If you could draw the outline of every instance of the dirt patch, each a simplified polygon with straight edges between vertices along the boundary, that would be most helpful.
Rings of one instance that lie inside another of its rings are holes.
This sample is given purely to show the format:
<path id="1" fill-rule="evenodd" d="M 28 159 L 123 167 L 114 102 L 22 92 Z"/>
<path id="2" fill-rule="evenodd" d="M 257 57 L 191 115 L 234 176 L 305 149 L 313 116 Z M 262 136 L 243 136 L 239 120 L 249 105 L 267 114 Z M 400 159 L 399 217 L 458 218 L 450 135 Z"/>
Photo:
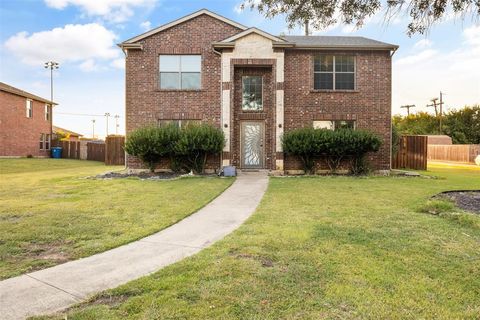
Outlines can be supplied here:
<path id="1" fill-rule="evenodd" d="M 256 260 L 260 262 L 263 267 L 273 267 L 274 265 L 273 261 L 270 259 L 265 257 L 252 255 L 250 254 L 240 253 L 242 254 L 238 254 L 234 255 L 236 257 L 234 258 L 249 259 Z"/>
<path id="2" fill-rule="evenodd" d="M 83 308 L 95 305 L 106 305 L 110 307 L 115 307 L 119 305 L 125 301 L 129 298 L 129 295 L 113 295 L 103 294 L 83 304 L 82 305 L 82 309 Z"/>
<path id="3" fill-rule="evenodd" d="M 54 262 L 58 264 L 71 260 L 71 257 L 65 252 L 62 249 L 65 243 L 53 242 L 55 243 L 35 244 L 29 244 L 27 249 L 26 256 L 31 257 L 37 260 L 46 260 Z"/>
<path id="4" fill-rule="evenodd" d="M 432 198 L 439 199 L 445 199 L 455 202 L 456 206 L 464 210 L 469 211 L 480 214 L 480 190 L 467 190 L 463 191 L 448 191 L 440 193 Z"/>

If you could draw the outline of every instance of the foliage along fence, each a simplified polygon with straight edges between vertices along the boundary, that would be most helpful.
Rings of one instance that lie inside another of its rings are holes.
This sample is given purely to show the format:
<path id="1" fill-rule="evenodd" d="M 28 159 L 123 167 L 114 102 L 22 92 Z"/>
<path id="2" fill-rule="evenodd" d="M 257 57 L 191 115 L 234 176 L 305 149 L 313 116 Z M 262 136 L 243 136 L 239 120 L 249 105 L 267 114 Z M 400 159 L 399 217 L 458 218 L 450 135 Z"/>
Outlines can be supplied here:
<path id="1" fill-rule="evenodd" d="M 62 147 L 62 158 L 73 159 L 77 159 L 97 161 L 105 162 L 106 165 L 125 165 L 125 160 L 124 145 L 125 137 L 121 136 L 108 136 L 106 142 L 100 141 L 53 141 L 51 146 Z"/>
<path id="2" fill-rule="evenodd" d="M 467 144 L 463 145 L 457 144 L 459 145 L 428 145 L 428 160 L 445 161 L 459 162 L 466 163 L 475 163 L 475 159 L 480 153 L 480 144 Z"/>
<path id="3" fill-rule="evenodd" d="M 427 170 L 427 156 L 428 136 L 401 136 L 397 153 L 392 158 L 392 169 L 404 169 L 423 170 Z"/>

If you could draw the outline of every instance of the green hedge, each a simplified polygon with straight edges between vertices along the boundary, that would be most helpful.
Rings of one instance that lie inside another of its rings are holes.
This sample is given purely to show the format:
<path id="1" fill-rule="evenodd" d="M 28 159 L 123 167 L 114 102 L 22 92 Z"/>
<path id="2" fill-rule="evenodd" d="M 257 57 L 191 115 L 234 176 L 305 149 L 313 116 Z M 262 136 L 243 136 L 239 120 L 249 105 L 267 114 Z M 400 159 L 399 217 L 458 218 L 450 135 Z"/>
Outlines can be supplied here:
<path id="1" fill-rule="evenodd" d="M 128 135 L 125 149 L 128 154 L 138 157 L 153 173 L 156 166 L 162 158 L 170 158 L 171 167 L 175 171 L 185 170 L 197 173 L 204 173 L 206 162 L 208 156 L 220 153 L 224 146 L 225 141 L 223 133 L 220 129 L 207 124 L 193 125 L 189 125 L 181 129 L 171 123 L 170 125 L 158 127 L 154 126 L 139 128 Z"/>
<path id="2" fill-rule="evenodd" d="M 283 148 L 286 153 L 299 157 L 303 165 L 306 174 L 310 174 L 314 173 L 315 167 L 315 161 L 321 158 L 325 159 L 332 173 L 336 171 L 343 160 L 348 160 L 351 174 L 361 174 L 368 171 L 368 165 L 365 160 L 365 157 L 368 152 L 374 152 L 378 151 L 381 145 L 381 139 L 375 134 L 369 131 L 363 130 L 359 130 L 343 129 L 335 131 L 325 129 L 301 128 L 285 133 L 282 140 Z"/>

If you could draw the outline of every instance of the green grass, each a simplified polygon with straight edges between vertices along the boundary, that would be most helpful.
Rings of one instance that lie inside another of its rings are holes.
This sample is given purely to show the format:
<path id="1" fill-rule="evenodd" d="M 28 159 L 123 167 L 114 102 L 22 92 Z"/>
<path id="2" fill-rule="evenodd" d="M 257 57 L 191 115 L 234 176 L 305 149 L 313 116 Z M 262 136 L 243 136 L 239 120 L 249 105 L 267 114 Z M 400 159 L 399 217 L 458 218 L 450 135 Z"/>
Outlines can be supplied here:
<path id="1" fill-rule="evenodd" d="M 214 198 L 232 183 L 233 179 L 205 178 L 185 178 L 172 181 L 143 181 L 135 178 L 107 180 L 86 179 L 86 177 L 112 170 L 119 170 L 124 167 L 106 167 L 103 163 L 88 161 L 48 159 L 0 159 L 0 278 L 7 278 L 107 250 L 143 237 L 169 226 L 194 212 Z"/>
<path id="2" fill-rule="evenodd" d="M 194 256 L 118 288 L 104 292 L 91 300 L 68 311 L 68 319 L 357 319 L 478 319 L 480 312 L 480 225 L 421 212 L 430 197 L 440 191 L 480 188 L 480 172 L 474 171 L 436 168 L 426 174 L 440 177 L 436 179 L 401 177 L 377 177 L 359 178 L 345 177 L 271 178 L 268 190 L 255 214 L 236 231 L 223 240 Z M 457 210 L 456 215 L 478 221 L 480 217 Z"/>

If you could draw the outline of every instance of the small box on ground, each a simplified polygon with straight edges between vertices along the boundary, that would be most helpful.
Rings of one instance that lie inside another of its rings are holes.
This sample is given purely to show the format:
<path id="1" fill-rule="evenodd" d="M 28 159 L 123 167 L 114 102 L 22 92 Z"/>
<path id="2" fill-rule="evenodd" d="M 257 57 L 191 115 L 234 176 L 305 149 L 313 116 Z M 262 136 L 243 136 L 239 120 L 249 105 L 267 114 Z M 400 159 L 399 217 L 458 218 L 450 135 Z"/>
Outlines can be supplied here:
<path id="1" fill-rule="evenodd" d="M 223 174 L 223 176 L 228 177 L 232 177 L 236 176 L 236 167 L 234 166 L 224 166 L 222 170 Z"/>

